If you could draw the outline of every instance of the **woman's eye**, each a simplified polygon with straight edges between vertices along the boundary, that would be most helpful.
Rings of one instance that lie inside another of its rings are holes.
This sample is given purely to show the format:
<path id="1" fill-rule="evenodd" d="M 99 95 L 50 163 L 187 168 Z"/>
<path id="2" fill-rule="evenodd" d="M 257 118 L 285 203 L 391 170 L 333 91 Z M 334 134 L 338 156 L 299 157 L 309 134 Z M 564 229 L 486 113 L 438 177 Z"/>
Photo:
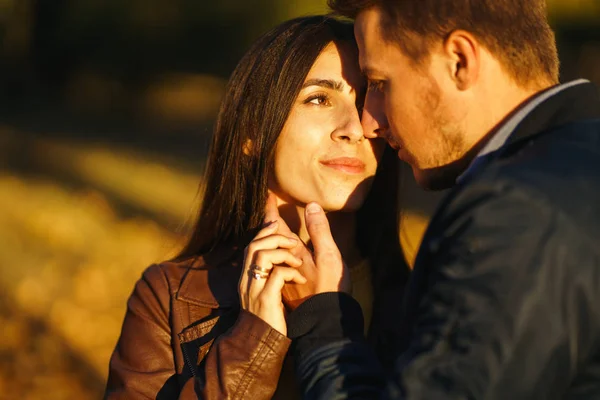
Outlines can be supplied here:
<path id="1" fill-rule="evenodd" d="M 376 91 L 380 92 L 383 91 L 384 83 L 384 81 L 380 80 L 369 80 L 368 85 L 368 91 Z"/>
<path id="2" fill-rule="evenodd" d="M 321 106 L 325 106 L 330 105 L 330 103 L 329 98 L 325 95 L 317 95 L 308 98 L 305 103 L 309 104 L 308 103 Z"/>

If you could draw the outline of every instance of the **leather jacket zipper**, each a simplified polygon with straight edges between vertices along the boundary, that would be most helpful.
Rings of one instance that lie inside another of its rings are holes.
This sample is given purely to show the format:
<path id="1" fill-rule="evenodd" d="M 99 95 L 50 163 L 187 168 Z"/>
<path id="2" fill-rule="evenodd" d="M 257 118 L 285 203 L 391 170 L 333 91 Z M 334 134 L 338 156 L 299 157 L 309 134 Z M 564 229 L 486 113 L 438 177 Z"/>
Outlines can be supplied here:
<path id="1" fill-rule="evenodd" d="M 184 343 L 184 345 L 180 347 L 182 347 L 184 357 L 186 361 L 186 363 L 190 369 L 193 376 L 194 377 L 196 377 L 196 369 L 194 368 L 194 364 L 192 363 L 188 353 L 187 347 Z"/>

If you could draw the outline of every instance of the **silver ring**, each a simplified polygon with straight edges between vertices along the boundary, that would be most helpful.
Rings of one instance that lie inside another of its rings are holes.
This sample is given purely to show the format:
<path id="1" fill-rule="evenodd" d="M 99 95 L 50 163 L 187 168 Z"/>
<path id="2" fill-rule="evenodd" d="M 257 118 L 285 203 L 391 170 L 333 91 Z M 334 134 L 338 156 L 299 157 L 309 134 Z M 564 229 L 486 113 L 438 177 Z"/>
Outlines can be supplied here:
<path id="1" fill-rule="evenodd" d="M 257 280 L 266 279 L 268 276 L 268 274 L 266 274 L 258 272 L 254 272 L 253 274 L 252 272 L 252 277 Z"/>
<path id="2" fill-rule="evenodd" d="M 271 270 L 271 269 L 264 268 L 256 264 L 252 264 L 250 269 L 253 271 L 260 272 L 266 274 L 270 274 Z"/>
<path id="3" fill-rule="evenodd" d="M 250 272 L 253 278 L 257 280 L 265 279 L 266 278 L 270 275 L 271 271 L 270 269 L 267 269 L 259 266 L 255 264 L 252 264 L 250 268 Z"/>

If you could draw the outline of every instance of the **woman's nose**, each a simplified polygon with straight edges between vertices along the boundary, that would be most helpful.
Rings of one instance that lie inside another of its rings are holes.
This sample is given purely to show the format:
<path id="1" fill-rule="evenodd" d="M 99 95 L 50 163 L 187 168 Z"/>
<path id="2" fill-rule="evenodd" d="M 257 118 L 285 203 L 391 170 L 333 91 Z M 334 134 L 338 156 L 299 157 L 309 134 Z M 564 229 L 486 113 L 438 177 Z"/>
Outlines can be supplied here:
<path id="1" fill-rule="evenodd" d="M 351 142 L 358 142 L 364 138 L 363 129 L 361 122 L 359 113 L 356 107 L 352 106 L 347 110 L 343 112 L 344 114 L 341 119 L 339 126 L 332 132 L 332 140 L 345 140 Z"/>

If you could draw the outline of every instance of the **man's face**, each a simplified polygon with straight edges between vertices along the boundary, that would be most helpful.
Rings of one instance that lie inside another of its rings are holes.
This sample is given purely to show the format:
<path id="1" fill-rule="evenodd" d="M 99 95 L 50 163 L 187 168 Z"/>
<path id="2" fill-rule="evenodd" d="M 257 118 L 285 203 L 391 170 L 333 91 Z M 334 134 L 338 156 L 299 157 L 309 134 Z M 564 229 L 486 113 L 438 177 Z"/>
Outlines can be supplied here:
<path id="1" fill-rule="evenodd" d="M 355 35 L 358 43 L 360 56 L 360 65 L 369 82 L 369 87 L 362 116 L 362 124 L 366 137 L 383 137 L 398 153 L 398 157 L 411 165 L 417 182 L 422 186 L 428 188 L 440 188 L 447 185 L 448 180 L 453 182 L 457 174 L 454 164 L 458 163 L 468 150 L 464 136 L 465 108 L 459 98 L 449 76 L 447 65 L 433 48 L 430 56 L 420 66 L 413 63 L 402 51 L 400 47 L 384 37 L 382 29 L 382 12 L 376 7 L 360 12 L 355 23 Z"/>

